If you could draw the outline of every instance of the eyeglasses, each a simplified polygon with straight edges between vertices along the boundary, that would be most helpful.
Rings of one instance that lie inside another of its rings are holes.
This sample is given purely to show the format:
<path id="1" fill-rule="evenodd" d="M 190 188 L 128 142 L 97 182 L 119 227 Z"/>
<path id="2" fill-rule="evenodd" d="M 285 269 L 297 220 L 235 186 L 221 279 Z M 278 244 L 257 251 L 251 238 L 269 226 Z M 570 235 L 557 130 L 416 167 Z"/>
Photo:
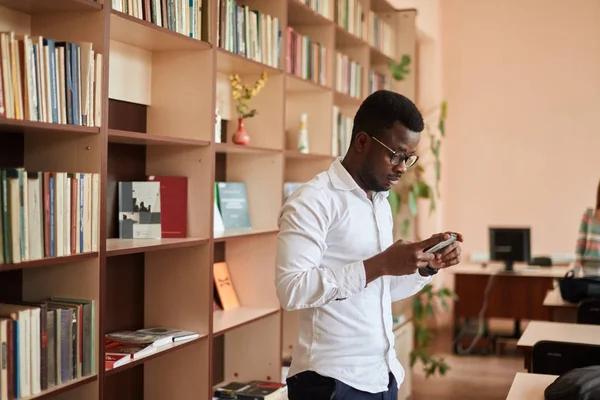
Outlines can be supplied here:
<path id="1" fill-rule="evenodd" d="M 392 153 L 390 157 L 390 163 L 394 166 L 398 165 L 404 161 L 407 169 L 411 167 L 416 163 L 420 156 L 413 154 L 407 156 L 402 153 L 393 150 L 378 139 L 372 135 L 368 135 L 373 139 Z"/>

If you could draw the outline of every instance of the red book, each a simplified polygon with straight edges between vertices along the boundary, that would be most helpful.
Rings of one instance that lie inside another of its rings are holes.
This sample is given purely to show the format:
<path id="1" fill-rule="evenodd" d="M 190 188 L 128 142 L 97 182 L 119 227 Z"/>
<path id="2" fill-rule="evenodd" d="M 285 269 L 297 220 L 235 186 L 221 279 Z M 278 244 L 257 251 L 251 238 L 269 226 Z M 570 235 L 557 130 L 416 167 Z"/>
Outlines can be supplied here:
<path id="1" fill-rule="evenodd" d="M 183 176 L 148 176 L 147 181 L 160 181 L 160 202 L 161 234 L 162 238 L 187 238 L 188 188 L 187 177 Z"/>

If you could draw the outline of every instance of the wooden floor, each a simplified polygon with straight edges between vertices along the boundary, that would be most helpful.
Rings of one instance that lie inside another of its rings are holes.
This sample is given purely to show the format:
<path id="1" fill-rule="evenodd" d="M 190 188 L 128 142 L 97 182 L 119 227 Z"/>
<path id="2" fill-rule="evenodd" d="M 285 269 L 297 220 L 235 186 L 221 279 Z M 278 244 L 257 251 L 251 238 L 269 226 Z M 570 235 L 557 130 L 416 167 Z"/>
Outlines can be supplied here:
<path id="1" fill-rule="evenodd" d="M 474 355 L 464 356 L 456 356 L 451 353 L 451 340 L 449 331 L 437 332 L 434 347 L 436 356 L 443 356 L 451 368 L 444 377 L 425 378 L 418 363 L 413 369 L 413 395 L 410 400 L 501 400 L 505 400 L 516 372 L 523 372 L 523 359 L 521 355 L 481 356 Z"/>

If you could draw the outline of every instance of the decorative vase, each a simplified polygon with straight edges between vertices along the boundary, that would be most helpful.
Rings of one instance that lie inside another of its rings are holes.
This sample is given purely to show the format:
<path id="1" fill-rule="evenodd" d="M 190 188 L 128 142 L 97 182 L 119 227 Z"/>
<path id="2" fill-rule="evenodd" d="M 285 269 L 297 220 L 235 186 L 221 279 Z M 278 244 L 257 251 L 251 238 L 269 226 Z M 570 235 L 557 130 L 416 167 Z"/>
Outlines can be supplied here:
<path id="1" fill-rule="evenodd" d="M 247 132 L 244 127 L 244 119 L 242 118 L 238 118 L 238 126 L 237 130 L 233 135 L 232 137 L 233 143 L 240 145 L 247 145 L 249 141 L 249 136 Z"/>

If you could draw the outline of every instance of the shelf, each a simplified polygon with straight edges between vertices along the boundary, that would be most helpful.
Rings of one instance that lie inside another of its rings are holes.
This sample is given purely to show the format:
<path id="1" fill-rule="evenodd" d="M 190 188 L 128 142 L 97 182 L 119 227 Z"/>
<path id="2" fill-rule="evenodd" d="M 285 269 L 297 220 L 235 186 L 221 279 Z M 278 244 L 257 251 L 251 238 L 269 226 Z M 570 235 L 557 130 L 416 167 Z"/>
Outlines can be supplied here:
<path id="1" fill-rule="evenodd" d="M 194 238 L 176 238 L 172 239 L 107 239 L 106 251 L 108 256 L 115 256 L 153 251 L 157 251 L 188 247 L 196 246 L 208 243 L 208 239 Z"/>
<path id="2" fill-rule="evenodd" d="M 208 336 L 202 334 L 197 338 L 179 342 L 175 342 L 159 347 L 156 352 L 136 359 L 133 359 L 125 364 L 116 368 L 110 369 L 105 369 L 105 376 L 109 376 L 123 371 L 129 369 L 153 359 L 175 351 L 177 351 L 191 345 L 196 344 L 200 342 Z"/>
<path id="3" fill-rule="evenodd" d="M 259 308 L 241 307 L 232 308 L 232 309 L 216 311 L 213 315 L 213 329 L 214 335 L 219 335 L 236 328 L 269 316 L 279 312 L 280 308 Z"/>
<path id="4" fill-rule="evenodd" d="M 308 153 L 308 154 L 293 150 L 286 150 L 285 153 L 285 157 L 289 159 L 294 159 L 317 160 L 321 161 L 326 160 L 330 160 L 334 161 L 335 157 L 331 155 L 319 154 L 314 154 Z"/>
<path id="5" fill-rule="evenodd" d="M 293 74 L 288 73 L 286 76 L 286 90 L 289 92 L 328 92 L 332 90 L 331 88 L 325 86 L 315 82 L 308 80 L 306 80 Z"/>
<path id="6" fill-rule="evenodd" d="M 210 145 L 209 141 L 190 139 L 173 137 L 169 136 L 154 135 L 142 133 L 125 131 L 120 130 L 108 129 L 108 139 L 110 143 L 116 143 L 146 145 L 181 145 L 202 147 L 206 147 Z"/>
<path id="7" fill-rule="evenodd" d="M 46 14 L 64 12 L 97 11 L 102 9 L 103 5 L 91 0 L 0 0 L 0 6 L 1 6 L 28 14 Z"/>
<path id="8" fill-rule="evenodd" d="M 97 380 L 97 374 L 92 376 L 88 376 L 72 380 L 66 383 L 61 385 L 55 386 L 36 395 L 25 397 L 19 398 L 19 400 L 48 399 L 53 398 L 58 395 L 65 392 L 70 391 L 86 384 L 93 382 Z"/>
<path id="9" fill-rule="evenodd" d="M 88 259 L 97 258 L 98 256 L 98 252 L 89 252 L 80 254 L 58 257 L 45 258 L 37 260 L 23 262 L 19 263 L 9 264 L 0 264 L 0 272 L 14 270 L 19 270 L 33 268 L 45 267 L 60 264 L 73 263 Z"/>
<path id="10" fill-rule="evenodd" d="M 351 96 L 347 94 L 339 92 L 336 91 L 334 95 L 334 101 L 335 105 L 342 107 L 359 107 L 362 102 L 362 100 Z"/>
<path id="11" fill-rule="evenodd" d="M 322 26 L 332 25 L 334 22 L 321 14 L 313 10 L 313 9 L 297 0 L 288 0 L 288 11 L 289 25 L 299 25 Z"/>
<path id="12" fill-rule="evenodd" d="M 281 69 L 272 67 L 266 64 L 261 63 L 231 52 L 222 48 L 217 48 L 217 71 L 229 74 L 231 73 L 246 74 L 259 74 L 265 71 L 269 74 L 275 74 L 284 72 Z"/>
<path id="13" fill-rule="evenodd" d="M 64 132 L 78 134 L 97 134 L 101 131 L 99 127 L 92 127 L 77 125 L 52 123 L 24 120 L 0 117 L 0 130 L 2 133 L 11 132 L 17 133 L 38 132 L 50 134 L 55 133 L 62 133 Z"/>
<path id="14" fill-rule="evenodd" d="M 214 236 L 214 242 L 223 242 L 234 239 L 260 235 L 274 234 L 278 233 L 279 229 L 229 229 L 224 232 L 220 233 L 216 233 Z"/>
<path id="15" fill-rule="evenodd" d="M 281 153 L 282 151 L 278 149 L 263 148 L 261 147 L 238 145 L 231 143 L 215 143 L 215 153 L 226 153 L 230 154 L 234 153 L 239 154 L 256 154 L 261 153 L 272 154 Z"/>
<path id="16" fill-rule="evenodd" d="M 112 9 L 111 14 L 111 31 L 110 35 L 111 39 L 123 43 L 151 51 L 203 50 L 208 50 L 212 47 L 209 43 L 196 39 L 190 37 L 141 19 L 129 15 Z"/>
<path id="17" fill-rule="evenodd" d="M 390 1 L 386 0 L 371 0 L 371 10 L 376 13 L 391 12 L 399 10 L 391 4 Z"/>
<path id="18" fill-rule="evenodd" d="M 370 63 L 372 66 L 377 65 L 384 65 L 388 66 L 390 62 L 391 61 L 395 61 L 389 56 L 384 53 L 378 49 L 373 47 L 370 47 Z"/>
<path id="19" fill-rule="evenodd" d="M 337 24 L 335 24 L 335 37 L 336 47 L 348 47 L 365 46 L 370 47 L 370 45 L 364 40 L 356 36 Z"/>

